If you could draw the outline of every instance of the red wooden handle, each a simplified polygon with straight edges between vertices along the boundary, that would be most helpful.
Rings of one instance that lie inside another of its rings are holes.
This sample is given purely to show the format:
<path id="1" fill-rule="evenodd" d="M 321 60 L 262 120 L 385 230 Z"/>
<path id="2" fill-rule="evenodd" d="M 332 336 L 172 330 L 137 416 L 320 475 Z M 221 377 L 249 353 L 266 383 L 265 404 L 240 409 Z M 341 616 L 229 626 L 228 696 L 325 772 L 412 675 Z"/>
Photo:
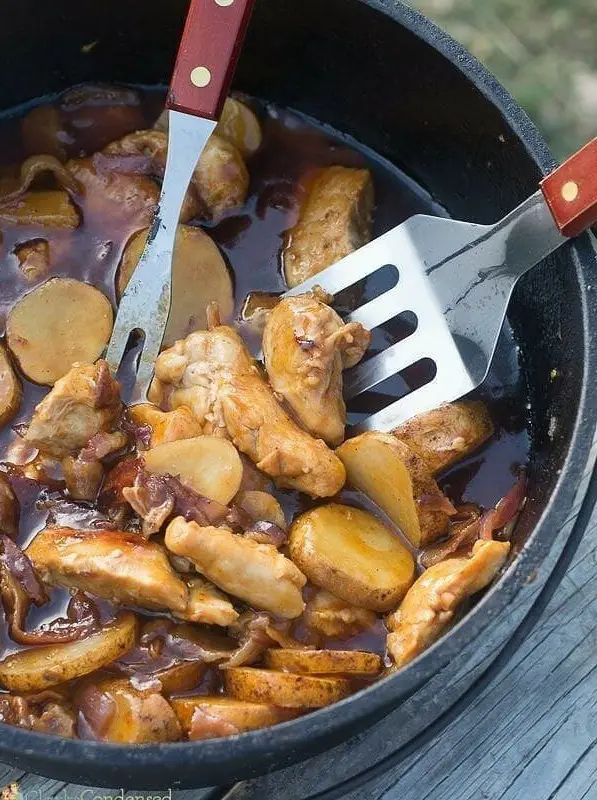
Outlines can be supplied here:
<path id="1" fill-rule="evenodd" d="M 577 236 L 588 228 L 597 223 L 597 137 L 565 161 L 562 165 L 541 181 L 540 186 L 555 221 L 562 234 L 568 237 Z"/>
<path id="2" fill-rule="evenodd" d="M 255 0 L 191 0 L 166 103 L 167 108 L 214 120 L 218 118 L 229 88 Z"/>

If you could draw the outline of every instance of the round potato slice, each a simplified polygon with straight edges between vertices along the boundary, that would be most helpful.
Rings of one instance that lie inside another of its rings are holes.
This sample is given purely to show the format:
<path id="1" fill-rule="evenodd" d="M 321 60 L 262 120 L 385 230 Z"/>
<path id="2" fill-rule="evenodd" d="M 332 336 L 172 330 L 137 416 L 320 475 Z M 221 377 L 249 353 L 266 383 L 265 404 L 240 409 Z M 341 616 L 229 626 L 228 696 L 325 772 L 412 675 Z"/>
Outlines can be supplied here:
<path id="1" fill-rule="evenodd" d="M 355 605 L 380 612 L 391 610 L 398 604 L 414 581 L 415 567 L 413 557 L 395 534 L 373 515 L 360 509 L 338 504 L 328 504 L 306 512 L 296 519 L 290 530 L 290 557 L 314 584 Z"/>
<path id="2" fill-rule="evenodd" d="M 227 440 L 219 437 L 201 436 L 192 438 L 164 443 L 153 448 L 144 453 L 145 467 L 150 472 L 175 476 L 199 494 L 223 504 L 227 505 L 238 492 L 243 477 L 243 466 L 239 455 L 234 445 Z"/>
<path id="3" fill-rule="evenodd" d="M 115 623 L 108 625 L 98 632 L 79 641 L 42 647 L 37 647 L 10 655 L 0 663 L 0 683 L 9 690 L 19 692 L 43 690 L 60 683 L 81 677 L 103 667 L 122 656 L 134 646 L 137 632 L 137 623 L 135 615 L 130 612 L 122 612 Z"/>
<path id="4" fill-rule="evenodd" d="M 164 339 L 164 347 L 170 346 L 178 339 L 182 338 L 192 331 L 207 328 L 206 308 L 209 302 L 216 301 L 223 320 L 232 317 L 234 303 L 232 279 L 225 262 L 217 246 L 208 235 L 199 228 L 180 224 L 177 229 L 172 270 L 172 305 Z M 135 234 L 128 242 L 118 271 L 117 284 L 118 297 L 122 295 L 134 271 L 146 243 L 148 228 Z"/>
<path id="5" fill-rule="evenodd" d="M 316 708 L 325 706 L 338 701 L 349 695 L 351 691 L 350 682 L 344 678 L 332 677 L 318 677 L 247 667 L 236 667 L 225 670 L 225 686 L 229 694 L 239 699 L 259 703 L 266 703 L 288 708 Z"/>
<path id="6" fill-rule="evenodd" d="M 170 701 L 182 727 L 186 732 L 190 739 L 209 738 L 219 735 L 231 734 L 271 726 L 296 716 L 297 712 L 290 709 L 278 707 L 270 704 L 249 702 L 221 696 L 197 695 L 175 698 Z M 201 725 L 205 717 L 212 725 Z M 218 723 L 217 727 L 212 726 L 214 721 Z"/>
<path id="7" fill-rule="evenodd" d="M 0 428 L 9 422 L 16 413 L 20 405 L 22 394 L 22 389 L 21 384 L 12 366 L 6 349 L 2 343 L 0 343 Z"/>
<path id="8" fill-rule="evenodd" d="M 29 379 L 39 384 L 52 385 L 70 370 L 74 362 L 93 363 L 103 353 L 112 331 L 113 314 L 110 302 L 99 290 L 88 284 L 71 278 L 52 278 L 23 297 L 10 311 L 7 321 L 7 342 L 21 369 Z"/>
<path id="9" fill-rule="evenodd" d="M 279 648 L 266 651 L 265 658 L 265 665 L 270 669 L 302 674 L 331 674 L 335 673 L 359 675 L 376 675 L 382 670 L 382 659 L 376 654 L 363 651 L 319 650 L 304 650 Z"/>

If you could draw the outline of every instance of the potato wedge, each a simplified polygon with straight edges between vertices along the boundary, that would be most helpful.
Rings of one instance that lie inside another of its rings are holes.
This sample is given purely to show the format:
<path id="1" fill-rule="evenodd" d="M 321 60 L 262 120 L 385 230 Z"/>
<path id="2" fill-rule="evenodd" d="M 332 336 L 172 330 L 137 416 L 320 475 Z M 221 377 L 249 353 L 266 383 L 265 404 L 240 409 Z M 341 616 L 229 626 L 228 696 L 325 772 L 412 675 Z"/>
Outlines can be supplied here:
<path id="1" fill-rule="evenodd" d="M 234 502 L 250 515 L 255 522 L 264 521 L 272 522 L 283 530 L 286 530 L 286 522 L 283 510 L 278 501 L 271 495 L 266 492 L 258 491 L 241 491 L 236 497 Z"/>
<path id="2" fill-rule="evenodd" d="M 177 717 L 168 701 L 154 689 L 141 691 L 133 687 L 128 679 L 109 679 L 97 684 L 97 688 L 107 700 L 112 712 L 109 720 L 100 737 L 104 741 L 127 743 L 152 743 L 170 741 L 175 741 L 181 738 L 182 730 Z"/>
<path id="3" fill-rule="evenodd" d="M 18 225 L 35 225 L 58 228 L 77 228 L 79 224 L 79 216 L 66 191 L 60 190 L 49 190 L 45 191 L 27 191 L 17 198 L 8 200 L 4 205 L 0 196 L 0 222 Z"/>
<path id="4" fill-rule="evenodd" d="M 233 144 L 244 157 L 254 154 L 260 146 L 262 139 L 261 126 L 255 114 L 247 105 L 232 97 L 227 97 L 216 128 L 215 133 Z"/>
<path id="5" fill-rule="evenodd" d="M 449 517 L 455 511 L 432 477 L 424 461 L 404 444 L 391 435 L 375 432 L 366 432 L 343 443 L 335 452 L 346 467 L 348 483 L 365 494 L 382 509 L 415 547 L 423 547 L 447 533 Z"/>
<path id="6" fill-rule="evenodd" d="M 264 665 L 270 669 L 302 674 L 318 674 L 323 675 L 336 673 L 358 675 L 377 675 L 383 667 L 382 659 L 377 654 L 361 651 L 319 650 L 306 650 L 278 648 L 266 650 Z"/>
<path id="7" fill-rule="evenodd" d="M 331 166 L 321 170 L 311 183 L 297 223 L 289 232 L 283 256 L 284 271 L 287 283 L 290 288 L 298 285 L 368 242 L 371 234 L 371 219 L 373 204 L 373 186 L 370 172 L 365 169 L 356 169 L 339 166 Z"/>
<path id="8" fill-rule="evenodd" d="M 6 425 L 14 416 L 18 410 L 21 402 L 22 394 L 22 388 L 21 383 L 14 370 L 4 344 L 0 342 L 0 427 Z"/>
<path id="9" fill-rule="evenodd" d="M 371 514 L 360 509 L 334 503 L 309 510 L 298 517 L 291 526 L 289 547 L 291 559 L 314 584 L 349 602 L 364 608 L 379 611 L 387 611 L 393 608 L 404 596 L 414 580 L 415 574 L 414 560 L 397 535 Z"/>
<path id="10" fill-rule="evenodd" d="M 220 437 L 202 436 L 160 444 L 144 453 L 145 466 L 149 472 L 174 475 L 196 492 L 208 498 L 227 505 L 239 490 L 243 474 L 242 462 L 236 448 L 227 440 Z"/>
<path id="11" fill-rule="evenodd" d="M 129 413 L 133 421 L 139 425 L 147 425 L 151 428 L 150 447 L 154 447 L 170 442 L 197 437 L 201 435 L 201 427 L 188 407 L 182 406 L 170 412 L 165 412 L 149 403 L 129 407 Z"/>
<path id="12" fill-rule="evenodd" d="M 114 623 L 104 626 L 101 631 L 79 641 L 43 647 L 37 647 L 12 654 L 0 662 L 0 684 L 12 691 L 39 691 L 63 682 L 79 678 L 105 666 L 122 656 L 134 646 L 137 632 L 137 621 L 134 614 L 128 611 L 120 614 Z"/>
<path id="13" fill-rule="evenodd" d="M 436 474 L 444 470 L 473 452 L 493 435 L 494 427 L 486 406 L 480 401 L 457 401 L 417 416 L 404 423 L 391 432 L 395 436 L 423 459 L 431 473 Z"/>
<path id="14" fill-rule="evenodd" d="M 52 278 L 27 294 L 11 309 L 7 319 L 7 343 L 25 375 L 34 382 L 46 385 L 52 385 L 70 370 L 74 362 L 93 363 L 102 354 L 112 332 L 113 314 L 110 302 L 97 288 L 72 278 Z"/>
<path id="15" fill-rule="evenodd" d="M 236 667 L 225 670 L 224 679 L 227 692 L 234 697 L 251 702 L 272 704 L 286 708 L 316 708 L 326 706 L 342 699 L 351 693 L 351 685 L 347 679 L 336 677 L 317 677 L 249 667 Z"/>
<path id="16" fill-rule="evenodd" d="M 217 246 L 207 234 L 199 228 L 180 224 L 177 229 L 173 263 L 173 274 L 172 303 L 163 345 L 168 347 L 191 331 L 207 328 L 206 308 L 210 301 L 217 302 L 222 319 L 231 319 L 234 304 L 232 277 Z M 138 262 L 146 242 L 148 228 L 135 234 L 128 242 L 118 271 L 117 289 L 118 297 L 122 295 Z"/>
<path id="17" fill-rule="evenodd" d="M 218 737 L 271 726 L 292 718 L 297 715 L 295 711 L 264 703 L 253 703 L 222 696 L 196 695 L 171 699 L 170 703 L 176 714 L 183 729 L 191 740 Z"/>

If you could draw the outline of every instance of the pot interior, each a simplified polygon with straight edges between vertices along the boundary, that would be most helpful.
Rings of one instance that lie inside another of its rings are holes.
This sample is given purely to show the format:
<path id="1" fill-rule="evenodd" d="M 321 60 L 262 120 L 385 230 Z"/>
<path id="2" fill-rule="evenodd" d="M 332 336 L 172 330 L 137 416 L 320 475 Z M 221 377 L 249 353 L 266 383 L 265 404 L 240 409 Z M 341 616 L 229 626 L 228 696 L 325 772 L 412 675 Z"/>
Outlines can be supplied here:
<path id="1" fill-rule="evenodd" d="M 357 140 L 402 169 L 427 192 L 431 200 L 455 218 L 481 223 L 494 222 L 535 190 L 541 171 L 504 116 L 473 83 L 443 56 L 404 27 L 392 23 L 370 3 L 359 0 L 259 0 L 234 84 L 239 90 L 306 114 Z M 522 547 L 549 500 L 569 452 L 581 402 L 585 353 L 584 314 L 580 278 L 568 251 L 551 257 L 519 283 L 508 318 L 518 350 L 508 331 L 503 337 L 492 380 L 496 392 L 506 389 L 516 426 L 523 418 L 530 441 L 529 499 L 515 531 L 515 544 Z M 23 0 L 11 3 L 10 23 L 0 29 L 0 54 L 5 78 L 0 94 L 0 109 L 7 109 L 86 81 L 117 82 L 151 86 L 167 83 L 187 4 L 185 0 L 166 0 L 90 3 L 58 0 L 50 5 Z"/>

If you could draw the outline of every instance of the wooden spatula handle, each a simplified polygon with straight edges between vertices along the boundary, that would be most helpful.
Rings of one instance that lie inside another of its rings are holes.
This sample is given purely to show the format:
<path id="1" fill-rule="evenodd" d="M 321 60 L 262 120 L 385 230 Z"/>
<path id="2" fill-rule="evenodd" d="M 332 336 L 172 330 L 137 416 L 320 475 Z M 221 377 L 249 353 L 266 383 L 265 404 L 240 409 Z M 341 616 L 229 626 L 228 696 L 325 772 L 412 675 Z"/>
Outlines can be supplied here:
<path id="1" fill-rule="evenodd" d="M 540 186 L 555 221 L 562 234 L 568 237 L 576 236 L 597 223 L 597 137 L 569 158 L 559 167 L 541 181 Z"/>
<path id="2" fill-rule="evenodd" d="M 167 108 L 214 120 L 218 118 L 229 88 L 255 0 L 191 0 L 166 103 Z"/>

